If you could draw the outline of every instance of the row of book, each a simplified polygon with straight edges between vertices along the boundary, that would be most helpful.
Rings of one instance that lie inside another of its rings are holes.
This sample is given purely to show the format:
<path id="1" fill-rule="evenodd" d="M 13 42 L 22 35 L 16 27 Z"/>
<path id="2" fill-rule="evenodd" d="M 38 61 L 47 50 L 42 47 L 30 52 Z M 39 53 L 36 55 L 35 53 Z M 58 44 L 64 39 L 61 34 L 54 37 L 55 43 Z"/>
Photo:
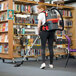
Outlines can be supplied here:
<path id="1" fill-rule="evenodd" d="M 8 44 L 0 44 L 0 53 L 8 53 Z"/>
<path id="2" fill-rule="evenodd" d="M 31 5 L 28 5 L 24 4 L 26 5 L 21 4 L 23 5 L 17 4 L 15 4 L 13 5 L 14 11 L 19 12 L 31 13 L 32 11 Z"/>
<path id="3" fill-rule="evenodd" d="M 68 19 L 64 19 L 64 26 L 72 26 L 73 24 L 72 20 Z"/>
<path id="4" fill-rule="evenodd" d="M 21 4 L 23 5 L 19 4 L 13 4 L 13 8 L 15 12 L 27 13 L 31 14 L 32 13 L 36 13 L 37 14 L 38 13 L 37 8 L 38 5 L 33 5 Z"/>
<path id="5" fill-rule="evenodd" d="M 30 52 L 27 48 L 25 51 L 25 55 L 26 54 L 28 53 L 28 56 L 32 56 L 35 55 L 33 56 L 40 55 L 41 55 L 41 49 L 32 49 Z M 29 54 L 28 52 L 29 51 Z"/>
<path id="6" fill-rule="evenodd" d="M 20 16 L 14 16 L 14 23 L 32 23 L 32 19 L 28 16 L 26 15 L 27 16 L 22 17 L 24 16 L 18 17 Z"/>
<path id="7" fill-rule="evenodd" d="M 0 32 L 3 32 L 8 31 L 8 23 L 4 23 L 0 24 Z"/>
<path id="8" fill-rule="evenodd" d="M 30 45 L 32 45 L 37 36 L 33 36 L 27 37 L 29 36 L 24 36 L 24 40 L 25 38 L 24 42 L 22 39 L 23 43 L 22 41 L 24 47 L 26 44 L 27 46 Z M 13 44 L 21 44 L 20 41 L 21 37 L 19 36 L 17 36 L 15 37 L 13 42 L 15 43 Z M 35 47 L 36 44 L 40 45 L 41 43 L 40 39 L 38 39 L 34 45 Z"/>
<path id="9" fill-rule="evenodd" d="M 3 10 L 7 10 L 8 8 L 8 1 L 3 1 L 5 2 L 1 2 L 0 5 L 0 11 Z"/>
<path id="10" fill-rule="evenodd" d="M 60 11 L 64 17 L 69 16 L 67 17 L 72 17 L 72 12 L 69 10 L 60 10 Z"/>
<path id="11" fill-rule="evenodd" d="M 8 42 L 8 34 L 0 34 L 0 42 Z"/>
<path id="12" fill-rule="evenodd" d="M 32 15 L 34 16 L 30 15 L 22 15 L 18 14 L 14 16 L 14 23 L 23 23 L 34 24 L 38 24 L 38 21 L 37 16 Z"/>
<path id="13" fill-rule="evenodd" d="M 71 34 L 70 29 L 64 29 L 64 34 L 69 35 L 67 36 L 72 36 L 72 32 Z"/>
<path id="14" fill-rule="evenodd" d="M 36 56 L 36 55 L 41 55 L 41 49 L 32 49 L 29 51 L 29 49 L 30 47 L 29 48 L 26 48 L 26 47 L 24 49 L 17 46 L 17 47 L 14 47 L 14 53 L 16 53 L 22 56 L 26 55 L 28 53 L 28 55 L 27 56 Z M 28 51 L 29 51 L 29 52 Z"/>
<path id="15" fill-rule="evenodd" d="M 7 19 L 7 12 L 4 12 L 0 14 L 0 21 L 8 20 Z"/>
<path id="16" fill-rule="evenodd" d="M 68 43 L 67 39 L 64 39 L 60 38 L 56 40 L 56 44 L 67 44 Z"/>
<path id="17" fill-rule="evenodd" d="M 56 35 L 61 35 L 62 37 L 62 31 L 56 31 Z"/>
<path id="18" fill-rule="evenodd" d="M 17 25 L 15 26 L 14 24 L 14 34 L 35 34 L 35 27 L 34 27 L 28 28 L 28 26 L 30 27 L 29 24 L 27 27 L 26 25 L 24 26 Z"/>

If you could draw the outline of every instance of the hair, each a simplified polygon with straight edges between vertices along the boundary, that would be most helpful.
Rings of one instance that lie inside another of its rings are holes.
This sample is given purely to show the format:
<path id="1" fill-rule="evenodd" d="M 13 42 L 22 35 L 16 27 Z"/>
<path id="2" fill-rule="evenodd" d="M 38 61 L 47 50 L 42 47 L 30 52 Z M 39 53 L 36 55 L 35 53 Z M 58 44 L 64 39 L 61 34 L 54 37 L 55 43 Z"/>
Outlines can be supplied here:
<path id="1" fill-rule="evenodd" d="M 47 9 L 45 5 L 38 5 L 37 8 L 41 9 L 41 7 L 44 11 L 45 10 Z"/>

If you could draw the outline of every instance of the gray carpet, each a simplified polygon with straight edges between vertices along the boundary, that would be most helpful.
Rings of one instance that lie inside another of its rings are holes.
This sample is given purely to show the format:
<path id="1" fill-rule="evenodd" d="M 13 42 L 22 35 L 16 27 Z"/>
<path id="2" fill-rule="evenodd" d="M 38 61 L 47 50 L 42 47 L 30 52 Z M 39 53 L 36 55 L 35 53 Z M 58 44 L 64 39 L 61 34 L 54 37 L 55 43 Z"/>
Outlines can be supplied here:
<path id="1" fill-rule="evenodd" d="M 38 61 L 38 62 L 34 60 L 25 61 L 25 62 L 22 66 L 18 67 L 14 67 L 13 68 L 14 64 L 11 64 L 3 63 L 1 59 L 0 62 L 0 76 L 76 76 L 76 59 L 70 59 L 69 63 L 68 64 L 67 68 L 64 68 L 64 65 L 66 60 L 64 59 L 57 59 L 59 60 L 54 60 L 54 68 L 52 69 L 49 68 L 48 63 L 49 65 L 49 60 L 46 61 L 47 66 L 46 67 L 44 70 L 39 68 L 41 63 L 41 61 Z"/>

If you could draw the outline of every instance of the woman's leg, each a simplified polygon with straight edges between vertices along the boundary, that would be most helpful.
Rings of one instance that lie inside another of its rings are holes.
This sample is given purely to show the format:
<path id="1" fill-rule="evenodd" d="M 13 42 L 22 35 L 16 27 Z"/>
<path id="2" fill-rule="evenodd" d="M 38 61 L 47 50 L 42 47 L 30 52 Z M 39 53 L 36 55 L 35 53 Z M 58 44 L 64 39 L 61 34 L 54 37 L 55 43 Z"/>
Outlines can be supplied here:
<path id="1" fill-rule="evenodd" d="M 48 46 L 50 54 L 50 64 L 53 64 L 53 44 L 54 38 L 55 34 L 54 36 L 55 32 L 54 31 L 50 31 L 49 33 L 48 42 Z"/>
<path id="2" fill-rule="evenodd" d="M 48 33 L 49 32 L 44 32 L 43 30 L 40 34 L 41 42 L 41 50 L 42 58 L 42 62 L 45 63 L 45 50 L 46 44 Z"/>

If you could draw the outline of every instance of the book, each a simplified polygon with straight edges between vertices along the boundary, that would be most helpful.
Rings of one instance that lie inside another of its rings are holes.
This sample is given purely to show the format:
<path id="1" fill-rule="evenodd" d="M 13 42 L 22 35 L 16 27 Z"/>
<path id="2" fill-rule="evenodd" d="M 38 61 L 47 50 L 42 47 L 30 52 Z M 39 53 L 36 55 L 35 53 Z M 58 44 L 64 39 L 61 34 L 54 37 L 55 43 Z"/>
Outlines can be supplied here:
<path id="1" fill-rule="evenodd" d="M 72 17 L 72 12 L 69 10 L 59 10 L 64 17 L 69 16 L 67 17 Z"/>
<path id="2" fill-rule="evenodd" d="M 5 22 L 2 26 L 2 32 L 6 31 L 5 30 L 6 24 Z"/>
<path id="3" fill-rule="evenodd" d="M 0 32 L 2 32 L 2 24 L 0 24 Z"/>
<path id="4" fill-rule="evenodd" d="M 8 20 L 7 19 L 7 12 L 4 12 L 0 14 L 0 19 L 1 17 L 0 21 Z"/>
<path id="5" fill-rule="evenodd" d="M 16 11 L 19 12 L 20 12 L 20 5 L 18 4 L 16 4 Z"/>
<path id="6" fill-rule="evenodd" d="M 8 34 L 5 34 L 4 42 L 8 42 Z"/>
<path id="7" fill-rule="evenodd" d="M 64 19 L 64 26 L 72 26 L 73 24 L 72 20 L 68 19 Z"/>
<path id="8" fill-rule="evenodd" d="M 0 45 L 0 53 L 2 53 L 2 45 Z"/>
<path id="9" fill-rule="evenodd" d="M 1 42 L 4 42 L 5 38 L 5 34 L 2 34 L 1 37 Z"/>
<path id="10" fill-rule="evenodd" d="M 6 23 L 5 30 L 6 31 L 8 31 L 8 23 Z"/>
<path id="11" fill-rule="evenodd" d="M 8 44 L 4 44 L 4 52 L 7 53 L 8 53 Z"/>
<path id="12" fill-rule="evenodd" d="M 8 8 L 8 1 L 5 1 L 1 3 L 0 6 L 0 10 L 7 10 Z"/>

